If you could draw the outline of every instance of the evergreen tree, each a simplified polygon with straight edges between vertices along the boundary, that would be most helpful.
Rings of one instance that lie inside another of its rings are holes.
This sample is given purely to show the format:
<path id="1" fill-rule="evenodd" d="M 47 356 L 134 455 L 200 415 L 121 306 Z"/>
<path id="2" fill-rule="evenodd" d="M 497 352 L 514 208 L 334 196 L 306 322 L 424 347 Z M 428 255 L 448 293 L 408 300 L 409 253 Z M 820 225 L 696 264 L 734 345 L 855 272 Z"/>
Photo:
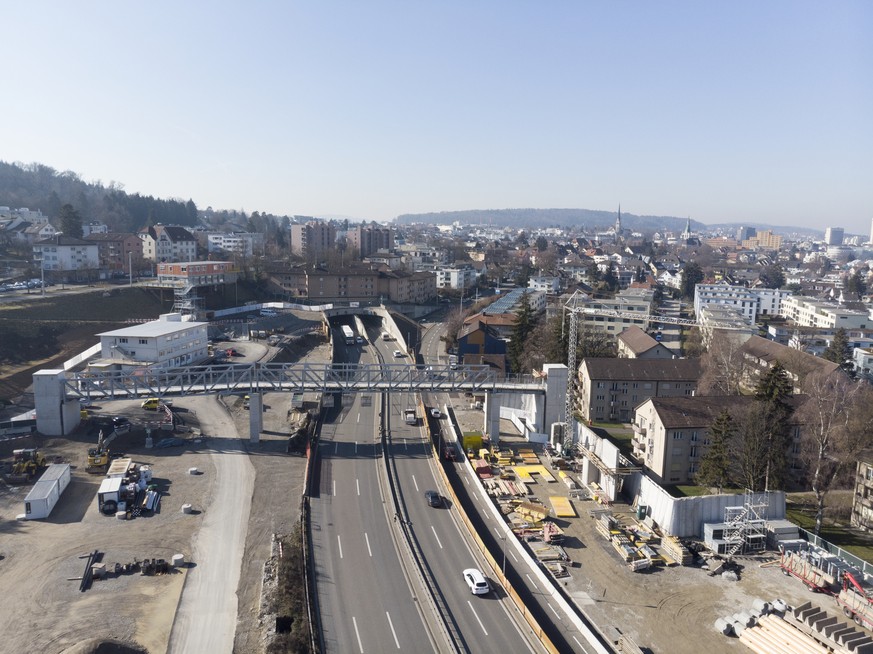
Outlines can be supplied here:
<path id="1" fill-rule="evenodd" d="M 521 361 L 525 346 L 525 341 L 533 329 L 534 325 L 534 318 L 533 311 L 529 302 L 526 290 L 522 295 L 520 306 L 516 314 L 516 318 L 511 337 L 508 352 L 511 367 L 514 372 L 520 372 L 521 368 Z"/>
<path id="2" fill-rule="evenodd" d="M 615 270 L 615 266 L 614 262 L 610 262 L 607 271 L 603 277 L 603 281 L 607 288 L 611 291 L 617 291 L 619 288 L 619 280 L 616 274 Z"/>
<path id="3" fill-rule="evenodd" d="M 766 462 L 765 490 L 776 490 L 784 488 L 787 478 L 788 451 L 790 434 L 789 421 L 793 410 L 788 400 L 793 395 L 793 387 L 782 364 L 777 361 L 759 381 L 755 390 L 755 396 L 763 411 L 763 429 L 767 444 L 765 456 Z"/>
<path id="4" fill-rule="evenodd" d="M 731 462 L 729 446 L 735 432 L 732 418 L 725 408 L 718 415 L 709 430 L 710 438 L 710 445 L 701 461 L 699 470 L 696 475 L 696 481 L 700 485 L 717 487 L 719 494 L 728 482 Z"/>
<path id="5" fill-rule="evenodd" d="M 852 349 L 847 336 L 845 328 L 839 328 L 836 331 L 832 340 L 822 355 L 823 359 L 839 364 L 842 370 L 852 378 L 854 375 L 854 367 L 852 361 Z"/>
<path id="6" fill-rule="evenodd" d="M 65 236 L 81 239 L 83 235 L 82 218 L 72 205 L 66 204 L 61 207 L 59 214 L 60 230 Z"/>
<path id="7" fill-rule="evenodd" d="M 683 270 L 680 288 L 681 295 L 686 298 L 693 298 L 695 293 L 695 288 L 698 283 L 702 282 L 705 276 L 703 271 L 699 264 L 692 261 L 687 264 Z"/>
<path id="8" fill-rule="evenodd" d="M 785 276 L 781 264 L 772 264 L 763 268 L 759 274 L 759 280 L 761 281 L 765 288 L 778 289 L 785 285 Z"/>

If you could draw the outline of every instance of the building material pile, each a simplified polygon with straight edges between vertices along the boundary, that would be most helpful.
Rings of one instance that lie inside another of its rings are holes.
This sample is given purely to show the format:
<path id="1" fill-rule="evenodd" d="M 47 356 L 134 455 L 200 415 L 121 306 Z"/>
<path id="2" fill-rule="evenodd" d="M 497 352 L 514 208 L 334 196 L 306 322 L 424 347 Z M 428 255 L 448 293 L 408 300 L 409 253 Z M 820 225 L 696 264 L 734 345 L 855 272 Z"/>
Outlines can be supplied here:
<path id="1" fill-rule="evenodd" d="M 530 492 L 528 488 L 525 484 L 517 482 L 493 478 L 484 480 L 483 484 L 487 493 L 491 496 L 497 498 L 507 496 L 525 496 Z"/>
<path id="2" fill-rule="evenodd" d="M 693 555 L 676 537 L 668 536 L 661 539 L 661 553 L 671 561 L 683 566 L 688 566 L 692 564 L 693 560 Z"/>
<path id="3" fill-rule="evenodd" d="M 538 465 L 540 462 L 538 457 L 532 448 L 524 447 L 520 447 L 517 452 L 517 455 L 522 461 L 525 465 Z"/>

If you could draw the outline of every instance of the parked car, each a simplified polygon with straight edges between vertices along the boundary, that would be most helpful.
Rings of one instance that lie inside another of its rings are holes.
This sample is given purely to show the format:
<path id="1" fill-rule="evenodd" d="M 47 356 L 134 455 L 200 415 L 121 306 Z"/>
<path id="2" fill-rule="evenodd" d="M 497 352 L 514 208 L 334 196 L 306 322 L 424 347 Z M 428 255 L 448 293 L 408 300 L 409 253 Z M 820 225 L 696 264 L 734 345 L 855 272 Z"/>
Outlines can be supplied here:
<path id="1" fill-rule="evenodd" d="M 472 594 L 477 595 L 483 595 L 490 592 L 490 586 L 484 575 L 477 569 L 472 568 L 464 570 L 462 574 L 469 587 Z"/>
<path id="2" fill-rule="evenodd" d="M 437 491 L 431 490 L 427 490 L 424 494 L 427 502 L 430 507 L 438 508 L 443 505 L 442 497 Z"/>

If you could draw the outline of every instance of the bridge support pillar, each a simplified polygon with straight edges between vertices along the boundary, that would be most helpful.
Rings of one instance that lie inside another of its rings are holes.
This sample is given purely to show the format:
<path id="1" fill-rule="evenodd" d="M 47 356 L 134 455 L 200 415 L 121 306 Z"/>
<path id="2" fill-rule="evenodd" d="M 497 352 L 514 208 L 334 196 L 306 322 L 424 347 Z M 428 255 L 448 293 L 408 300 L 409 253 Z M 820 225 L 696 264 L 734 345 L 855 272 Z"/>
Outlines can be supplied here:
<path id="1" fill-rule="evenodd" d="M 33 374 L 33 381 L 35 408 L 37 420 L 37 429 L 41 434 L 49 436 L 64 436 L 72 432 L 80 424 L 80 405 L 77 398 L 66 400 L 64 385 L 66 378 L 65 371 L 60 369 L 42 369 Z"/>
<path id="2" fill-rule="evenodd" d="M 551 424 L 558 422 L 563 422 L 569 384 L 568 367 L 563 364 L 544 364 L 543 371 L 546 375 L 546 385 L 544 419 L 541 432 L 551 434 Z M 567 416 L 567 421 L 572 424 L 573 416 Z"/>
<path id="3" fill-rule="evenodd" d="M 494 445 L 499 445 L 499 430 L 501 395 L 497 393 L 490 392 L 486 392 L 484 408 L 484 431 Z"/>
<path id="4" fill-rule="evenodd" d="M 262 393 L 250 393 L 249 405 L 250 417 L 250 443 L 255 444 L 259 442 L 260 434 L 263 429 L 263 416 Z"/>

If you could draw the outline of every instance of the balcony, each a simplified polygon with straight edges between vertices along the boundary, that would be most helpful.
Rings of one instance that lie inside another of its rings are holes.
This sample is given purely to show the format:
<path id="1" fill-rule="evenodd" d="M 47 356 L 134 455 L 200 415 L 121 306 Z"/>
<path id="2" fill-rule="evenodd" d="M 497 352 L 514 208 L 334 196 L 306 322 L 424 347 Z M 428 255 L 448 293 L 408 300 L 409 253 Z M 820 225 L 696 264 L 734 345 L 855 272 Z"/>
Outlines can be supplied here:
<path id="1" fill-rule="evenodd" d="M 632 428 L 635 435 L 646 436 L 647 434 L 647 428 L 639 425 L 635 423 L 632 423 Z"/>

